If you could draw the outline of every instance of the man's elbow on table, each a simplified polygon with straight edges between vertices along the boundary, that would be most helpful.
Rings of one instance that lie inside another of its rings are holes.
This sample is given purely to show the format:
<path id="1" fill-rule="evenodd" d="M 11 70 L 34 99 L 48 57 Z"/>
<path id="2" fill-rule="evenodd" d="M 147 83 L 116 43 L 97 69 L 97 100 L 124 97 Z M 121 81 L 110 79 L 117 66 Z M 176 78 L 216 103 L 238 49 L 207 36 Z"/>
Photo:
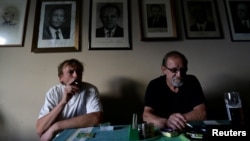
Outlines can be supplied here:
<path id="1" fill-rule="evenodd" d="M 41 137 L 44 132 L 42 129 L 37 126 L 36 128 L 36 132 L 39 137 Z"/>
<path id="2" fill-rule="evenodd" d="M 89 124 L 92 124 L 88 126 L 94 126 L 100 124 L 103 120 L 103 112 L 94 112 L 89 114 L 91 115 L 89 120 Z"/>
<path id="3" fill-rule="evenodd" d="M 184 115 L 185 119 L 188 121 L 201 120 L 205 120 L 207 119 L 207 115 L 206 108 L 204 104 L 199 104 L 201 105 L 196 106 L 192 111 L 185 114 Z"/>
<path id="4" fill-rule="evenodd" d="M 194 110 L 198 112 L 196 112 L 197 114 L 196 113 L 197 118 L 196 120 L 206 120 L 207 118 L 207 114 L 205 104 L 201 104 L 194 108 Z"/>

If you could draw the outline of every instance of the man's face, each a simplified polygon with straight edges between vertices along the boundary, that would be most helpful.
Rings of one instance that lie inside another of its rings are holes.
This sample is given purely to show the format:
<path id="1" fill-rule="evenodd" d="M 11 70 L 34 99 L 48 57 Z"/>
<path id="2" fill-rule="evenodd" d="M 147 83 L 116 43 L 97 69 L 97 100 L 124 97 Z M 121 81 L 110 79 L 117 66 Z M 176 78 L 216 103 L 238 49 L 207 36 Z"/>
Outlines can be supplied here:
<path id="1" fill-rule="evenodd" d="M 68 85 L 66 84 L 70 84 L 74 81 L 80 81 L 78 82 L 82 81 L 82 72 L 80 72 L 75 68 L 71 66 L 64 66 L 63 71 L 63 72 L 59 77 L 60 82 L 63 82 L 61 83 Z"/>
<path id="2" fill-rule="evenodd" d="M 6 10 L 3 14 L 2 16 L 5 21 L 7 22 L 11 22 L 14 18 L 15 14 L 14 13 L 15 9 L 13 8 L 10 8 L 6 9 Z"/>
<path id="3" fill-rule="evenodd" d="M 160 7 L 152 7 L 151 10 L 152 15 L 156 17 L 160 17 L 161 15 L 161 11 Z"/>
<path id="4" fill-rule="evenodd" d="M 247 15 L 248 17 L 248 9 L 247 5 L 241 4 L 239 4 L 237 8 L 237 12 L 238 16 L 241 20 L 244 20 L 248 18 Z"/>
<path id="5" fill-rule="evenodd" d="M 52 18 L 51 19 L 51 23 L 54 28 L 60 28 L 65 21 L 65 14 L 63 9 L 58 9 L 54 11 L 51 16 Z"/>
<path id="6" fill-rule="evenodd" d="M 206 9 L 203 7 L 199 7 L 195 10 L 194 15 L 194 16 L 198 23 L 202 24 L 203 23 L 207 20 L 207 16 Z"/>
<path id="7" fill-rule="evenodd" d="M 183 80 L 185 75 L 186 75 L 187 68 L 188 67 L 184 66 L 182 59 L 179 57 L 171 57 L 166 61 L 166 65 L 162 67 L 162 72 L 166 75 L 167 79 L 166 77 L 167 80 L 166 80 L 168 84 L 175 87 L 179 87 L 183 85 Z"/>
<path id="8" fill-rule="evenodd" d="M 117 10 L 115 8 L 111 7 L 110 8 L 106 8 L 103 12 L 102 14 L 101 12 L 101 17 L 100 17 L 104 25 L 107 29 L 113 29 L 116 25 L 119 18 L 118 13 L 117 15 Z"/>

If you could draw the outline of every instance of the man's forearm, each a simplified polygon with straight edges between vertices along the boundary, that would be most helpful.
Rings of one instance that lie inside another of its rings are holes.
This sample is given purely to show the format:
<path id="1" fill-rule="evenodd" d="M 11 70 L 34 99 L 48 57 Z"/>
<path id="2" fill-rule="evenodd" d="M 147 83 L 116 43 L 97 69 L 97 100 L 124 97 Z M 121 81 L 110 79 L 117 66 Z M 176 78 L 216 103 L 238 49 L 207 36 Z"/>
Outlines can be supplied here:
<path id="1" fill-rule="evenodd" d="M 184 113 L 184 117 L 185 117 L 187 121 L 201 120 L 205 120 L 206 118 L 206 109 L 204 104 L 199 104 L 201 105 L 196 106 L 193 110 L 185 114 Z"/>
<path id="2" fill-rule="evenodd" d="M 36 126 L 36 130 L 38 135 L 40 136 L 53 125 L 58 117 L 58 116 L 61 112 L 63 109 L 65 105 L 66 104 L 61 103 L 59 104 L 49 113 L 43 117 L 38 120 Z"/>
<path id="3" fill-rule="evenodd" d="M 166 118 L 162 118 L 151 113 L 145 112 L 143 115 L 143 119 L 144 121 L 149 123 L 153 123 L 156 127 L 161 128 L 165 127 L 167 120 Z"/>
<path id="4" fill-rule="evenodd" d="M 55 123 L 56 129 L 57 130 L 62 130 L 70 128 L 81 128 L 94 126 L 102 122 L 103 114 L 102 112 L 94 112 L 92 113 L 87 114 L 83 115 L 82 115 L 68 119 L 67 119 L 60 121 L 59 121 Z"/>

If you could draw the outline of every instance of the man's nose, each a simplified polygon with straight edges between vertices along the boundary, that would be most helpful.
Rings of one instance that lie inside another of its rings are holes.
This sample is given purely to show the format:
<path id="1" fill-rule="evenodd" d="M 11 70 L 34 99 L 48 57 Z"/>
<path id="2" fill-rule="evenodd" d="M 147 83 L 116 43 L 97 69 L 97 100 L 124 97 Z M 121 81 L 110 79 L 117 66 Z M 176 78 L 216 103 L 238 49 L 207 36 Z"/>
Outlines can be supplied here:
<path id="1" fill-rule="evenodd" d="M 78 77 L 78 75 L 76 71 L 74 71 L 72 75 L 74 76 L 72 77 Z"/>
<path id="2" fill-rule="evenodd" d="M 177 72 L 176 70 L 176 75 L 179 76 L 181 76 L 181 71 L 179 69 Z"/>
<path id="3" fill-rule="evenodd" d="M 179 69 L 176 73 L 177 76 L 181 77 L 185 75 L 185 72 L 184 72 L 180 70 Z"/>
<path id="4" fill-rule="evenodd" d="M 110 17 L 109 15 L 107 18 L 108 21 L 111 21 L 112 19 L 111 15 Z"/>

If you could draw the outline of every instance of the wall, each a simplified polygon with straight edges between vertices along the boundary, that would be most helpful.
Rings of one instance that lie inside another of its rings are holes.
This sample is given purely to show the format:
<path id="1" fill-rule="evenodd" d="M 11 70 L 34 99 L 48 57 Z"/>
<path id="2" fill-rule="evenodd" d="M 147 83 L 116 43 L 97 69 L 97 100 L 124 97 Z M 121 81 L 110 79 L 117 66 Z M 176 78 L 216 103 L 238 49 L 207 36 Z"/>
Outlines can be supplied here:
<path id="1" fill-rule="evenodd" d="M 57 72 L 57 66 L 62 60 L 70 58 L 76 58 L 84 62 L 86 68 L 83 78 L 84 80 L 94 84 L 99 88 L 108 118 L 107 121 L 111 121 L 115 123 L 123 123 L 130 122 L 131 113 L 136 112 L 140 113 L 144 93 L 147 83 L 152 79 L 162 74 L 160 70 L 161 60 L 164 54 L 171 50 L 177 50 L 183 52 L 189 60 L 189 69 L 188 73 L 195 74 L 199 79 L 203 88 L 208 101 L 210 112 L 212 110 L 211 119 L 219 119 L 225 117 L 223 101 L 223 92 L 235 90 L 240 92 L 246 105 L 245 107 L 249 107 L 249 101 L 250 69 L 249 42 L 232 42 L 230 38 L 230 34 L 223 1 L 218 1 L 220 14 L 224 36 L 224 39 L 213 39 L 202 40 L 204 39 L 191 40 L 185 39 L 183 25 L 184 25 L 181 10 L 180 0 L 176 1 L 176 16 L 180 39 L 176 41 L 150 42 L 144 42 L 140 41 L 140 29 L 138 9 L 138 1 L 131 0 L 132 20 L 132 43 L 133 49 L 125 51 L 98 51 L 88 50 L 88 36 L 89 0 L 84 0 L 82 11 L 82 21 L 81 39 L 82 51 L 75 53 L 31 53 L 31 43 L 34 31 L 35 1 L 31 0 L 28 18 L 27 28 L 24 47 L 0 47 L 0 109 L 0 139 L 11 140 L 38 140 L 35 131 L 35 125 L 40 108 L 44 101 L 44 96 L 47 90 L 53 85 L 58 83 Z M 115 111 L 114 107 L 119 108 L 119 111 Z"/>

